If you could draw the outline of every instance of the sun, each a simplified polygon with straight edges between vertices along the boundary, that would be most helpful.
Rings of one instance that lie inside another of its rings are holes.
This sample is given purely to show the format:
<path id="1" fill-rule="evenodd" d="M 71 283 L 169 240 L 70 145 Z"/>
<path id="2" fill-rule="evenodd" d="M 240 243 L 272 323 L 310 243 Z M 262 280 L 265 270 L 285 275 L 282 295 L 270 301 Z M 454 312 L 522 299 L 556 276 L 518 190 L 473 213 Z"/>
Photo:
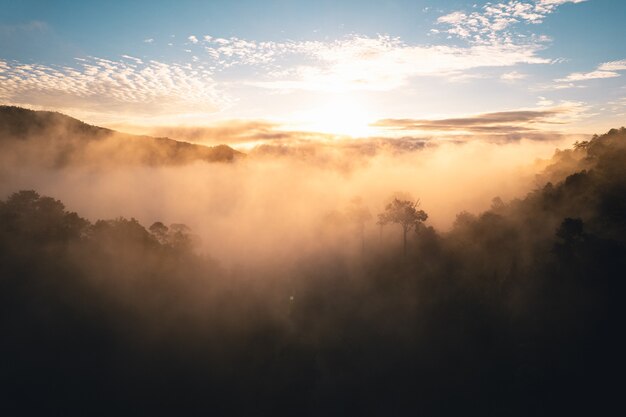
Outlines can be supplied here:
<path id="1" fill-rule="evenodd" d="M 307 130 L 324 133 L 340 135 L 346 135 L 354 137 L 362 137 L 372 135 L 373 130 L 369 125 L 372 120 L 371 113 L 367 105 L 367 103 L 354 97 L 342 95 L 325 100 L 312 108 L 294 115 L 300 124 Z"/>

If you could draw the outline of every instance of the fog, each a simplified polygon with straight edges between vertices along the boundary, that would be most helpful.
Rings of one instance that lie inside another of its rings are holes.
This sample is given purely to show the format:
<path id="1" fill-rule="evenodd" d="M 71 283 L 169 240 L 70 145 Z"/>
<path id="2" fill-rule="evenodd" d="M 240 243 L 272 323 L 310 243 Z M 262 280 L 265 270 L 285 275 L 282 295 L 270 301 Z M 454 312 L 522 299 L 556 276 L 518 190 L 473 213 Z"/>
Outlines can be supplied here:
<path id="1" fill-rule="evenodd" d="M 294 250 L 301 254 L 333 245 L 337 237 L 321 233 L 329 213 L 345 211 L 351 200 L 359 197 L 375 219 L 366 224 L 367 244 L 375 245 L 378 234 L 375 218 L 393 194 L 401 192 L 421 201 L 421 208 L 429 214 L 428 224 L 441 231 L 448 230 L 459 212 L 463 210 L 477 213 L 489 208 L 492 198 L 499 196 L 505 201 L 522 195 L 535 186 L 535 176 L 541 164 L 536 160 L 550 158 L 557 146 L 567 145 L 567 141 L 537 141 L 523 140 L 506 143 L 493 143 L 476 138 L 461 143 L 432 140 L 417 149 L 390 148 L 373 141 L 300 142 L 287 148 L 281 145 L 281 153 L 268 151 L 268 147 L 253 148 L 247 158 L 228 163 L 195 162 L 181 165 L 157 166 L 112 162 L 106 157 L 98 158 L 93 149 L 83 161 L 60 168 L 44 168 L 28 163 L 8 168 L 0 181 L 0 195 L 4 197 L 18 189 L 34 189 L 63 201 L 67 207 L 93 221 L 121 216 L 137 218 L 145 226 L 157 221 L 187 224 L 201 240 L 200 250 L 228 263 L 288 257 Z M 98 149 L 108 149 L 101 142 Z"/>

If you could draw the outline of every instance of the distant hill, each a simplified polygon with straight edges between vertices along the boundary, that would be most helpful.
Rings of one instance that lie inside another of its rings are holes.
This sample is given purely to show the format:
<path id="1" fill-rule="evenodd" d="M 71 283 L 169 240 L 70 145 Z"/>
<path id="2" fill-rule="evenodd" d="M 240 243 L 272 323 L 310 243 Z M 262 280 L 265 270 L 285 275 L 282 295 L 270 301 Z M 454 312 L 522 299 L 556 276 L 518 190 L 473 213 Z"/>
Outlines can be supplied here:
<path id="1" fill-rule="evenodd" d="M 165 138 L 131 135 L 96 126 L 90 125 L 58 112 L 37 111 L 11 106 L 0 106 L 0 161 L 7 163 L 13 162 L 34 164 L 49 167 L 61 167 L 75 165 L 97 164 L 180 165 L 197 161 L 216 162 L 229 162 L 246 155 L 225 145 L 210 147 Z"/>

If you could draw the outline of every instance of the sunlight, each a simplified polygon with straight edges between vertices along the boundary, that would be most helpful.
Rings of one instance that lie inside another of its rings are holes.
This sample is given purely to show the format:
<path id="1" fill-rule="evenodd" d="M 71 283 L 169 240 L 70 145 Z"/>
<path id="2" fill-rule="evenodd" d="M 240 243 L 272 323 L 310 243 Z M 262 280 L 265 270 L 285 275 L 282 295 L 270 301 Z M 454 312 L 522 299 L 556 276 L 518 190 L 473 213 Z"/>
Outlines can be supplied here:
<path id="1" fill-rule="evenodd" d="M 311 131 L 356 137 L 372 136 L 374 129 L 369 126 L 373 118 L 365 103 L 351 96 L 342 95 L 323 102 L 319 106 L 306 111 L 297 113 L 293 115 L 294 120 L 298 121 L 300 125 L 306 129 Z"/>
<path id="2" fill-rule="evenodd" d="M 201 416 L 462 416 L 612 415 L 624 405 L 619 389 L 626 266 L 626 49 L 623 34 L 626 0 L 437 0 L 347 1 L 276 0 L 82 1 L 0 0 L 0 358 L 10 366 L 0 366 L 0 416 L 90 415 Z"/>

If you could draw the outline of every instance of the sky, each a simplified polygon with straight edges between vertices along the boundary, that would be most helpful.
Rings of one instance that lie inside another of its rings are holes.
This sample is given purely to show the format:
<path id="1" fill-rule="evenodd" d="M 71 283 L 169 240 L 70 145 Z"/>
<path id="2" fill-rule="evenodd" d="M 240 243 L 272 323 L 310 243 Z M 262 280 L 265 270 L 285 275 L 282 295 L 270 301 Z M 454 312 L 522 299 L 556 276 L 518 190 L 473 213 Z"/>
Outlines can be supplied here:
<path id="1" fill-rule="evenodd" d="M 274 129 L 363 137 L 419 135 L 426 136 L 490 136 L 541 137 L 546 133 L 598 133 L 626 124 L 626 46 L 623 29 L 626 2 L 613 0 L 509 0 L 489 2 L 455 0 L 371 1 L 182 1 L 0 1 L 0 103 L 65 112 L 90 123 L 138 131 L 151 126 L 222 127 L 234 124 Z"/>

